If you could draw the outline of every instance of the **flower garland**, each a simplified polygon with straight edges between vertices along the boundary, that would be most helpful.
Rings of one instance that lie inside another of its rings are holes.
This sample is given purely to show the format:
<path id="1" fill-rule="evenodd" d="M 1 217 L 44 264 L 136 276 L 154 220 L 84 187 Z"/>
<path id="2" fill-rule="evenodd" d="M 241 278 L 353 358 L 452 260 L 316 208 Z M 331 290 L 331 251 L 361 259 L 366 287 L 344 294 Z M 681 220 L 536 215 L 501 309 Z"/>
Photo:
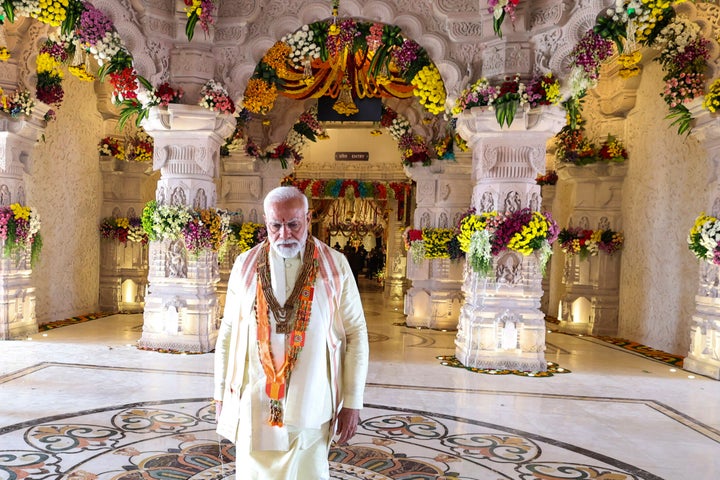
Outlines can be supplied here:
<path id="1" fill-rule="evenodd" d="M 65 49 L 61 43 L 48 40 L 41 48 L 36 60 L 37 83 L 36 84 L 36 99 L 43 102 L 48 105 L 52 105 L 59 108 L 63 100 L 64 92 L 62 86 L 63 73 L 61 67 L 62 63 L 67 60 L 68 55 Z"/>
<path id="2" fill-rule="evenodd" d="M 558 225 L 552 218 L 549 212 L 538 212 L 525 208 L 513 213 L 500 213 L 496 211 L 475 214 L 472 210 L 461 219 L 458 228 L 458 240 L 461 250 L 467 253 L 468 261 L 475 272 L 488 275 L 493 271 L 492 258 L 505 250 L 512 250 L 527 256 L 535 252 L 540 254 L 539 262 L 542 272 L 552 252 L 550 245 L 557 239 L 558 231 Z"/>
<path id="3" fill-rule="evenodd" d="M 720 220 L 714 217 L 709 216 L 702 212 L 697 218 L 689 233 L 687 240 L 689 248 L 697 258 L 713 265 L 720 265 Z"/>
<path id="4" fill-rule="evenodd" d="M 310 198 L 337 198 L 346 197 L 349 193 L 349 189 L 352 188 L 352 195 L 356 198 L 372 198 L 380 200 L 387 200 L 390 194 L 399 200 L 404 199 L 413 186 L 409 183 L 399 182 L 367 181 L 346 179 L 317 180 L 307 179 L 296 179 L 290 176 L 282 180 L 281 184 L 285 186 L 294 186 L 304 193 Z"/>
<path id="5" fill-rule="evenodd" d="M 569 228 L 563 228 L 558 235 L 558 241 L 560 242 L 562 251 L 569 256 L 579 255 L 582 260 L 590 256 L 596 256 L 601 251 L 611 255 L 622 248 L 624 241 L 623 233 L 609 229 L 605 230 L 594 230 L 582 229 L 578 227 L 571 227 Z"/>
<path id="6" fill-rule="evenodd" d="M 412 94 L 417 97 L 420 104 L 430 113 L 439 114 L 445 110 L 446 91 L 440 73 L 430 60 L 428 53 L 414 41 L 402 38 L 400 27 L 372 22 L 364 22 L 351 19 L 339 19 L 335 17 L 305 25 L 298 30 L 285 36 L 270 49 L 258 64 L 244 92 L 245 106 L 250 112 L 263 115 L 272 110 L 278 95 L 284 92 L 286 79 L 300 75 L 306 85 L 312 85 L 315 80 L 311 69 L 346 50 L 348 57 L 369 59 L 367 77 L 379 85 L 387 85 L 390 81 L 389 69 L 391 65 L 396 69 L 398 77 L 408 85 L 413 86 Z M 318 96 L 325 94 L 328 88 L 323 88 Z"/>
<path id="7" fill-rule="evenodd" d="M 214 209 L 191 210 L 184 206 L 164 205 L 158 205 L 154 200 L 147 203 L 143 210 L 141 221 L 149 241 L 157 241 L 182 239 L 188 252 L 194 256 L 207 251 L 215 252 L 222 255 L 230 230 L 230 214 L 224 210 Z"/>
<path id="8" fill-rule="evenodd" d="M 131 138 L 126 142 L 122 142 L 119 138 L 109 136 L 102 138 L 98 144 L 98 151 L 101 156 L 112 156 L 120 160 L 139 162 L 151 162 L 153 158 L 154 148 L 154 143 L 153 138 L 141 129 Z"/>
<path id="9" fill-rule="evenodd" d="M 451 112 L 456 116 L 468 109 L 475 107 L 487 107 L 491 110 L 495 110 L 497 121 L 501 126 L 505 125 L 509 127 L 512 123 L 518 108 L 524 106 L 531 108 L 546 105 L 557 105 L 560 101 L 560 82 L 551 71 L 543 75 L 536 75 L 527 83 L 522 82 L 519 75 L 508 77 L 499 85 L 494 86 L 485 78 L 481 78 L 465 89 L 456 100 Z"/>
<path id="10" fill-rule="evenodd" d="M 34 100 L 28 91 L 17 91 L 11 96 L 6 96 L 3 92 L 2 88 L 0 88 L 0 110 L 8 114 L 12 117 L 16 117 L 21 114 L 28 116 L 32 114 L 35 104 Z"/>
<path id="11" fill-rule="evenodd" d="M 431 151 L 423 137 L 414 133 L 408 120 L 403 116 L 392 109 L 383 105 L 380 125 L 387 129 L 392 138 L 398 142 L 398 148 L 401 152 L 403 161 L 403 165 L 411 166 L 417 163 L 428 166 L 431 162 Z"/>
<path id="12" fill-rule="evenodd" d="M 8 206 L 0 207 L 0 242 L 2 242 L 3 253 L 3 257 L 7 258 L 17 253 L 30 249 L 30 254 L 31 266 L 35 265 L 42 248 L 42 239 L 39 232 L 41 224 L 39 216 L 35 210 L 29 207 L 15 203 Z"/>
<path id="13" fill-rule="evenodd" d="M 123 245 L 127 245 L 127 242 L 146 244 L 148 241 L 148 235 L 143 228 L 141 217 L 108 217 L 103 220 L 99 226 L 99 230 L 102 238 L 110 239 L 118 241 Z"/>

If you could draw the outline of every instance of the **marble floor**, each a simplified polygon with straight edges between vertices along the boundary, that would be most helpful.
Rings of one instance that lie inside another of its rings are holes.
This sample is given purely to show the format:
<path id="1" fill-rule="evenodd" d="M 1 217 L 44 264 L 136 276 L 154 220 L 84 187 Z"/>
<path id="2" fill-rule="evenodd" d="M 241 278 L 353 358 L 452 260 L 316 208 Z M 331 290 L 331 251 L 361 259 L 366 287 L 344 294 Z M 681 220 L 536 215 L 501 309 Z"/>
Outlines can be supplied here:
<path id="1" fill-rule="evenodd" d="M 401 305 L 388 302 L 369 282 L 360 280 L 371 342 L 371 360 L 361 427 L 349 445 L 331 449 L 331 467 L 333 479 L 383 480 L 388 479 L 488 479 L 717 480 L 720 476 L 720 383 L 592 338 L 548 332 L 546 358 L 567 372 L 545 377 L 483 374 L 445 365 L 436 357 L 454 355 L 454 333 L 405 327 Z M 181 355 L 139 350 L 133 345 L 141 335 L 142 314 L 116 315 L 47 331 L 26 340 L 0 342 L 0 480 L 30 479 L 105 480 L 175 479 L 202 480 L 243 479 L 243 467 L 234 463 L 233 445 L 216 437 L 211 403 L 213 354 Z"/>

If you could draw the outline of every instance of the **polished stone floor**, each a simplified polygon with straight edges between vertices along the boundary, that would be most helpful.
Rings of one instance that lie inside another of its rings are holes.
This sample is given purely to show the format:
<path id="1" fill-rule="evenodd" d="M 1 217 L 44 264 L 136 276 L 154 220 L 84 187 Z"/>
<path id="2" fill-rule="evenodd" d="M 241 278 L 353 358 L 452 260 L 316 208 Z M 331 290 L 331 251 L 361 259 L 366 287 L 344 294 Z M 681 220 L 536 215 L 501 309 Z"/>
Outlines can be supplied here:
<path id="1" fill-rule="evenodd" d="M 478 373 L 445 365 L 436 357 L 454 355 L 454 333 L 403 327 L 402 305 L 387 301 L 377 289 L 360 278 L 371 343 L 371 360 L 361 427 L 350 445 L 331 449 L 332 478 L 373 480 L 396 479 L 488 479 L 717 480 L 720 476 L 720 383 L 592 338 L 548 332 L 546 358 L 567 372 L 545 377 Z M 242 465 L 235 465 L 232 445 L 219 439 L 213 430 L 214 413 L 211 407 L 213 354 L 183 355 L 138 350 L 134 344 L 141 334 L 142 314 L 112 316 L 42 332 L 26 340 L 0 342 L 0 480 L 30 479 L 105 480 L 175 479 L 200 480 L 243 479 Z"/>

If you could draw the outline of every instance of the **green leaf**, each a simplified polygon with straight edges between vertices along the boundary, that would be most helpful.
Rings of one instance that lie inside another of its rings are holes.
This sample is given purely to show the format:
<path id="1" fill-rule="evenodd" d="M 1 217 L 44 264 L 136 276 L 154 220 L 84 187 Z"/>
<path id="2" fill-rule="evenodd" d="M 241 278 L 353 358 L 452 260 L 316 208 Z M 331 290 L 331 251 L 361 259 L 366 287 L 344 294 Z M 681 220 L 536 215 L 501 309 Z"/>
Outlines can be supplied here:
<path id="1" fill-rule="evenodd" d="M 677 133 L 680 135 L 684 134 L 688 135 L 691 130 L 692 113 L 683 105 L 679 105 L 670 109 L 670 113 L 665 118 L 672 121 L 670 125 L 672 127 L 677 127 Z"/>
<path id="2" fill-rule="evenodd" d="M 503 8 L 502 12 L 499 17 L 495 17 L 493 14 L 493 25 L 494 33 L 500 38 L 502 38 L 502 32 L 501 27 L 505 17 L 506 13 L 504 9 Z"/>
<path id="3" fill-rule="evenodd" d="M 514 119 L 519 103 L 518 101 L 509 101 L 511 102 L 507 102 L 507 107 L 506 118 L 505 118 L 507 126 L 510 127 Z"/>
<path id="4" fill-rule="evenodd" d="M 196 12 L 193 12 L 189 18 L 186 24 L 186 35 L 189 41 L 191 41 L 194 35 L 194 31 L 199 18 Z"/>
<path id="5" fill-rule="evenodd" d="M 4 11 L 8 21 L 11 23 L 15 22 L 14 21 L 15 13 L 15 8 L 13 3 L 12 0 L 5 0 L 2 5 Z"/>

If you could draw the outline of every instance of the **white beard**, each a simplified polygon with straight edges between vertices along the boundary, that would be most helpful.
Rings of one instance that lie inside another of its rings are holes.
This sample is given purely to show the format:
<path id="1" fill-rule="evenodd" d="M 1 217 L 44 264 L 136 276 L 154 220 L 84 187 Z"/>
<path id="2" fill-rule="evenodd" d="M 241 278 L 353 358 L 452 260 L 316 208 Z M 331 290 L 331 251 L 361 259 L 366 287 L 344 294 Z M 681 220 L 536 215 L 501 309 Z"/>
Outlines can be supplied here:
<path id="1" fill-rule="evenodd" d="M 292 258 L 296 256 L 300 253 L 304 246 L 301 242 L 293 240 L 294 241 L 287 241 L 282 244 L 280 242 L 274 243 L 270 243 L 273 250 L 282 257 L 287 259 Z"/>

